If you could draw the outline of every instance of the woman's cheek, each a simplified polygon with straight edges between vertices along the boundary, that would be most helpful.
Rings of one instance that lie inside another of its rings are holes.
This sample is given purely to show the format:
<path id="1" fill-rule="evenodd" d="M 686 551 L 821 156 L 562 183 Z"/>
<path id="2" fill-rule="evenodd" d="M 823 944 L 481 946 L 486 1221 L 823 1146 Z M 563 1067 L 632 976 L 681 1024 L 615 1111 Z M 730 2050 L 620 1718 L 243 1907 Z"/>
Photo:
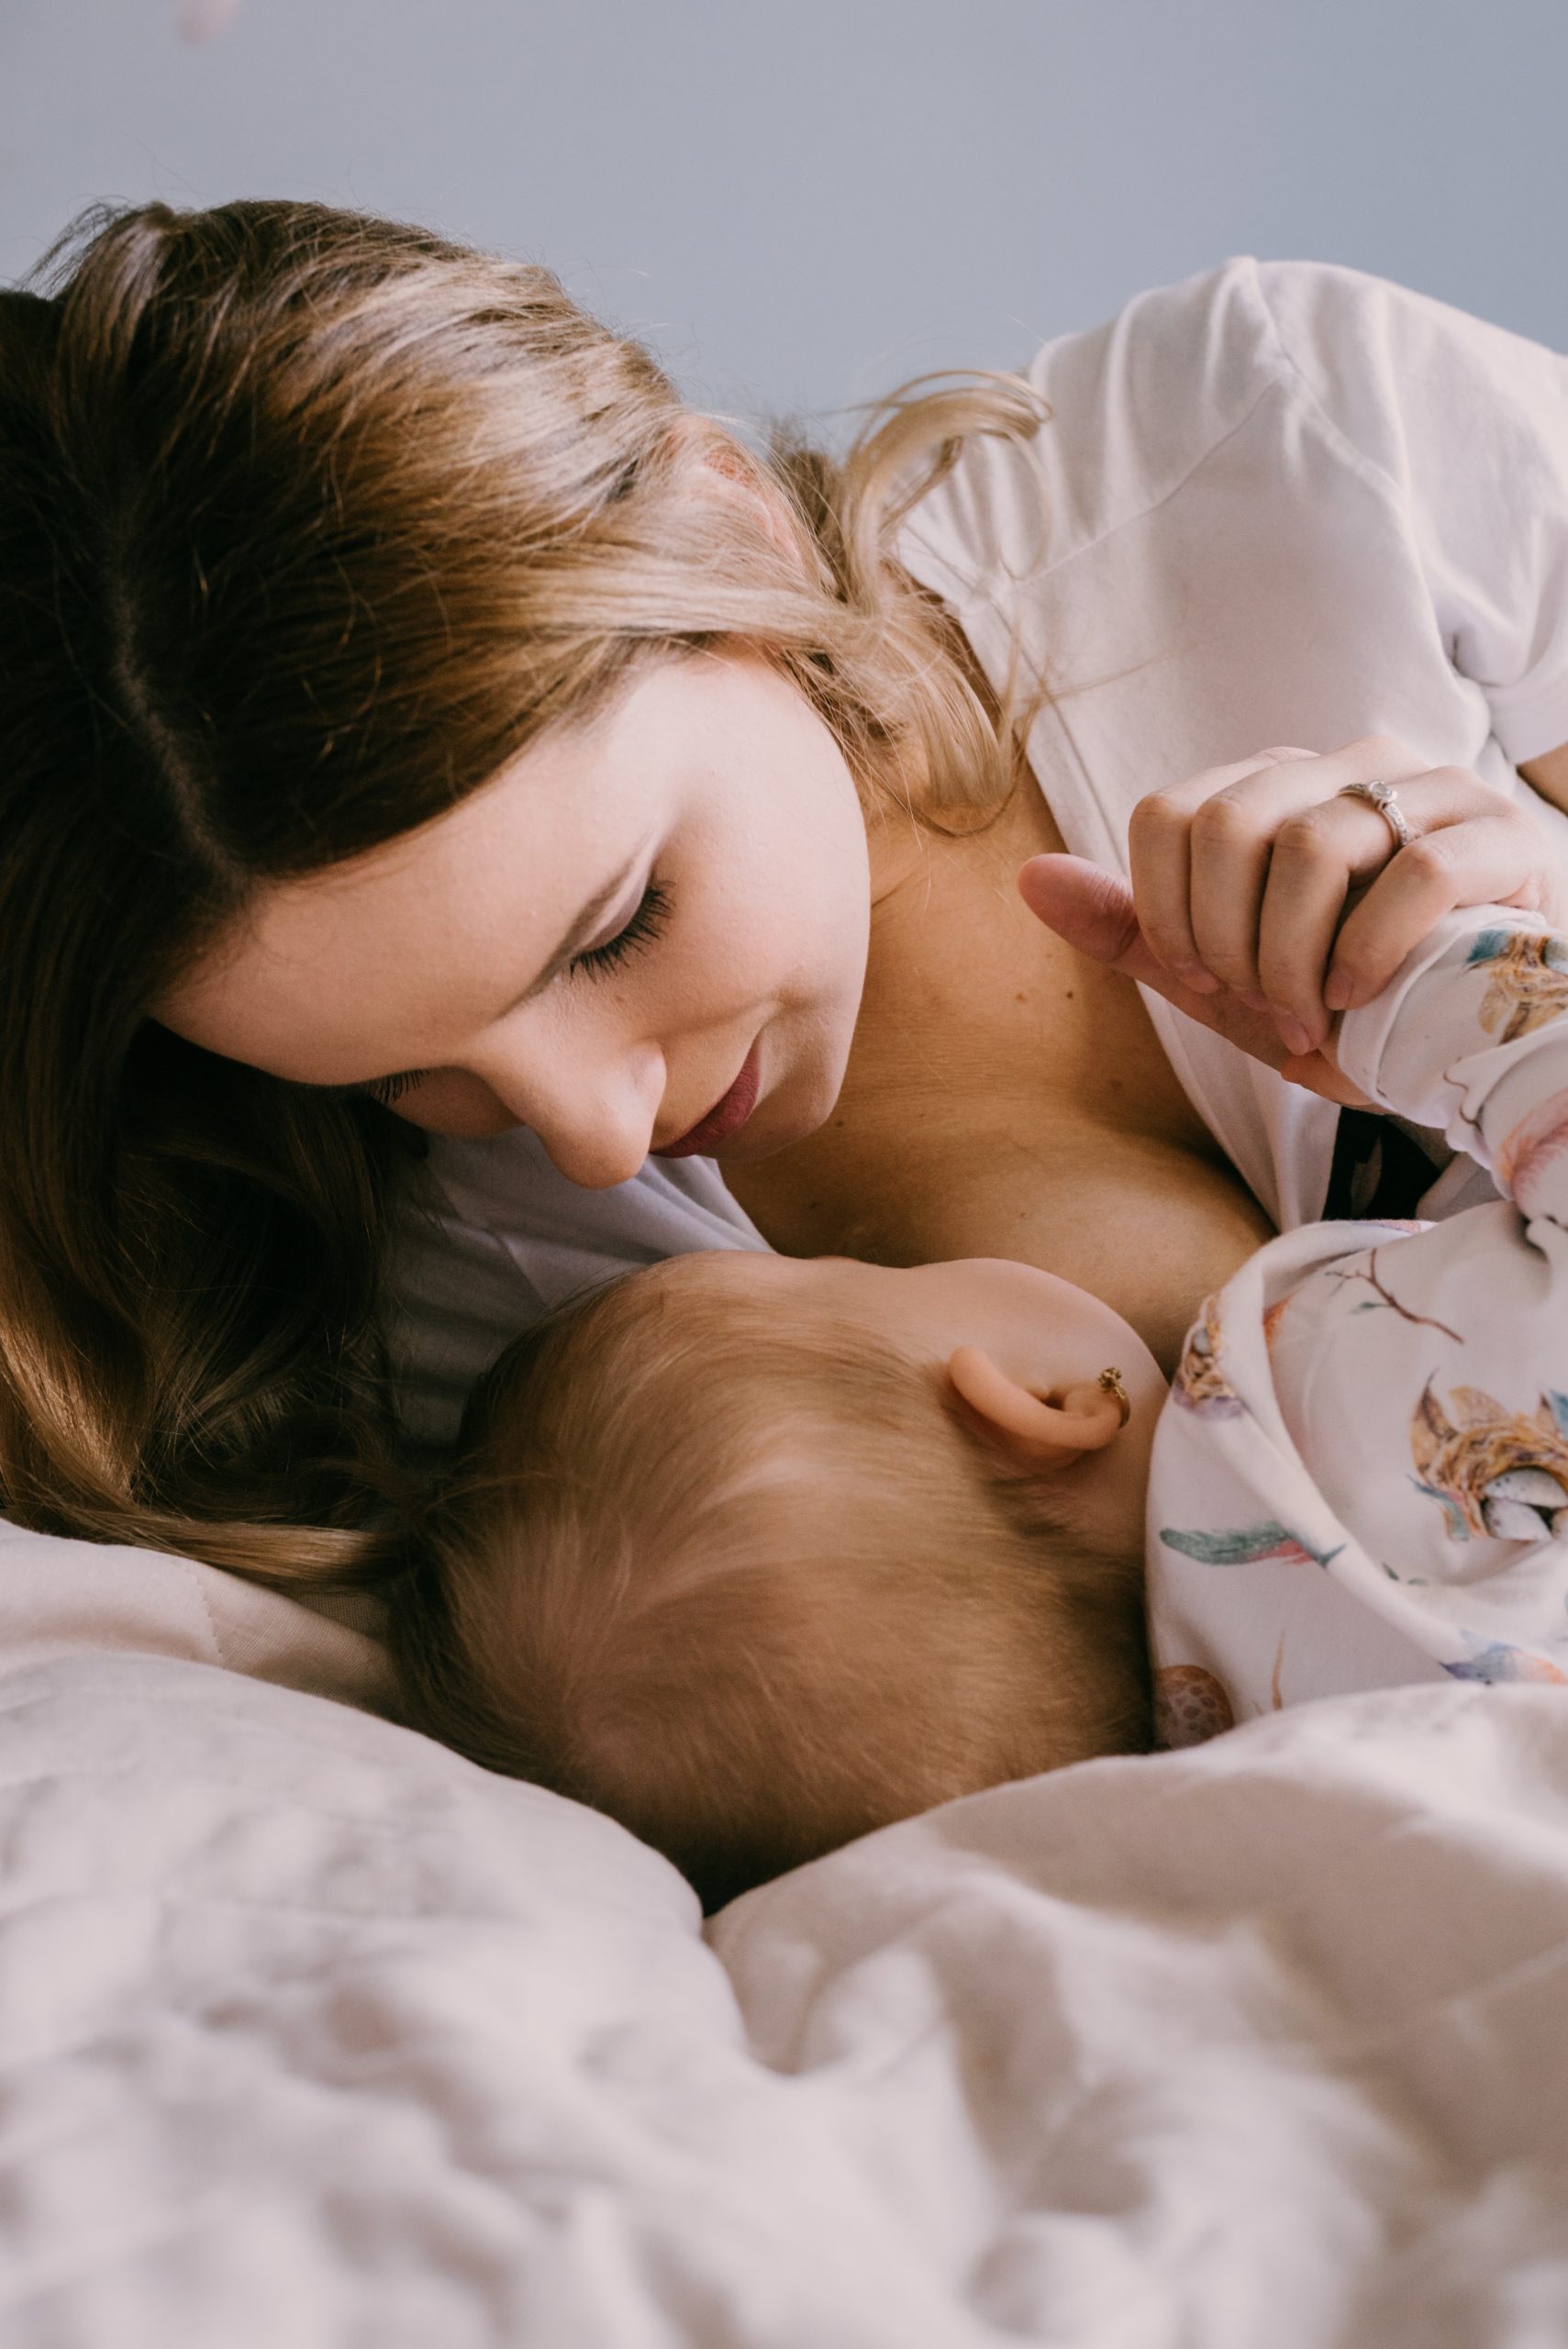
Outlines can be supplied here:
<path id="1" fill-rule="evenodd" d="M 651 1028 L 667 1041 L 685 1030 L 712 1027 L 774 996 L 786 944 L 777 909 L 762 887 L 745 897 L 728 889 L 683 908 L 670 935 L 655 952 L 656 963 L 649 964 L 643 1008 Z"/>

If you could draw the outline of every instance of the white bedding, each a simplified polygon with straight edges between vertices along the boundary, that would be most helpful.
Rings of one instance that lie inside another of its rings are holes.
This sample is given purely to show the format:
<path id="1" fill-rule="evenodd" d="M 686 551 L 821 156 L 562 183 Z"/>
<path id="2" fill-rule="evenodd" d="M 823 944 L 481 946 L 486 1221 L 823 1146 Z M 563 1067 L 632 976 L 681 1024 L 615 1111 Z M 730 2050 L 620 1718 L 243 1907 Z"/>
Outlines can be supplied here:
<path id="1" fill-rule="evenodd" d="M 894 1829 L 738 1902 L 707 1933 L 680 1877 L 617 1827 L 328 1697 L 228 1670 L 171 1636 L 168 1610 L 102 1653 L 60 1630 L 28 1646 L 12 1614 L 0 1681 L 0 2341 L 30 2349 L 651 2349 L 673 2343 L 806 2349 L 961 2349 L 1022 2339 L 1084 2349 L 1432 2349 L 1432 2343 L 1560 2344 L 1568 2335 L 1568 1695 L 1551 1688 L 1418 1687 L 1299 1708 L 1188 1753 L 1094 1765 L 985 1794 Z M 0 1577 L 54 1568 L 60 1593 L 83 1564 L 72 1544 L 0 1541 Z"/>

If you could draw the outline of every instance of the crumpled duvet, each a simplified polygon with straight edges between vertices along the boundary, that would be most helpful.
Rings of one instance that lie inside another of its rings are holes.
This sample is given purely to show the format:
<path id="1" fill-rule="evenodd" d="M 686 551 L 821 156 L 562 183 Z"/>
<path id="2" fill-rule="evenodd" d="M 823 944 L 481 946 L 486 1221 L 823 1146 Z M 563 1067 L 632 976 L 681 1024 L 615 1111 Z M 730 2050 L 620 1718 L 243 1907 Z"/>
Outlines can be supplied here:
<path id="1" fill-rule="evenodd" d="M 1552 1688 L 1417 1687 L 1300 1707 L 1184 1753 L 1092 1764 L 980 1795 L 884 1831 L 745 1898 L 708 1927 L 675 1872 L 613 1824 L 332 1699 L 168 1655 L 62 1653 L 0 1676 L 0 2336 L 8 2349 L 963 2349 L 1022 2340 L 1084 2349 L 1433 2349 L 1433 2343 L 1560 2344 L 1568 2335 L 1568 1701 Z"/>

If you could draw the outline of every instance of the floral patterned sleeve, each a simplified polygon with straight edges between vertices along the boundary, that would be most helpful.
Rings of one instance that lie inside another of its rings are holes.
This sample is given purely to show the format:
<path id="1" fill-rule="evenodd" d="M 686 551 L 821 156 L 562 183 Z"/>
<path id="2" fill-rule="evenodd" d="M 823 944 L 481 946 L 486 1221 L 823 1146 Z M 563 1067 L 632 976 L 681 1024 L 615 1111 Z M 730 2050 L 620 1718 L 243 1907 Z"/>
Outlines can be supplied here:
<path id="1" fill-rule="evenodd" d="M 1409 959 L 1384 994 L 1343 1021 L 1339 1055 L 1343 1070 L 1384 1108 L 1443 1130 L 1451 1144 L 1489 1168 L 1499 1189 L 1527 1215 L 1568 1225 L 1568 941 L 1531 918 L 1487 908 L 1449 917 Z"/>
<path id="2" fill-rule="evenodd" d="M 1164 1742 L 1182 1742 L 1289 1701 L 1427 1677 L 1568 1683 L 1568 941 L 1532 918 L 1492 908 L 1448 917 L 1374 1002 L 1344 1018 L 1338 1052 L 1342 1069 L 1379 1105 L 1431 1128 L 1490 1170 L 1504 1198 L 1428 1228 L 1318 1224 L 1271 1242 L 1203 1309 L 1157 1436 L 1150 1494 L 1150 1620 Z"/>

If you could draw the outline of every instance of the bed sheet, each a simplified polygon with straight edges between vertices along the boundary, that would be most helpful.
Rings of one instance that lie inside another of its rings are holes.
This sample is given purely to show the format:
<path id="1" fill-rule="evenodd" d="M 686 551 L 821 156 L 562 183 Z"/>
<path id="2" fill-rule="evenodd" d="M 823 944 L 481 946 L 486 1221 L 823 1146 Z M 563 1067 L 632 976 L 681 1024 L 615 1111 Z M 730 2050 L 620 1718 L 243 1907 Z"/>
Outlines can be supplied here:
<path id="1" fill-rule="evenodd" d="M 608 1820 L 504 1779 L 350 1704 L 144 1645 L 9 1650 L 0 1698 L 0 2339 L 21 2349 L 963 2349 L 1022 2340 L 1091 2349 L 1432 2349 L 1432 2343 L 1554 2344 L 1568 2335 L 1568 1701 L 1553 1688 L 1420 1687 L 1301 1707 L 1187 1753 L 1093 1764 L 983 1794 L 891 1829 L 746 1897 L 706 1928 L 679 1876 Z"/>

